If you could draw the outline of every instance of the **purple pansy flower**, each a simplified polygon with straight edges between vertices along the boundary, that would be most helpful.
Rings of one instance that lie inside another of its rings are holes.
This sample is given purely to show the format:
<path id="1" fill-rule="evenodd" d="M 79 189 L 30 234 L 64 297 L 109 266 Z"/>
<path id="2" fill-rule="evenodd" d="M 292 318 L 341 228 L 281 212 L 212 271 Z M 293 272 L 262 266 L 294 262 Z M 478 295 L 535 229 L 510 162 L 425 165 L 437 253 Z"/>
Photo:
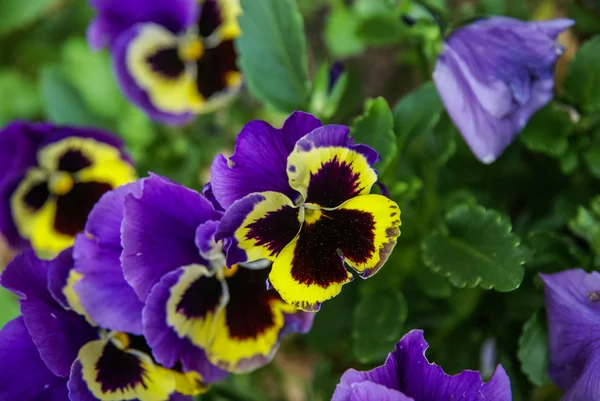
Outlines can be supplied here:
<path id="1" fill-rule="evenodd" d="M 554 66 L 563 49 L 556 41 L 558 34 L 573 25 L 574 21 L 567 19 L 547 21 L 524 22 L 506 17 L 490 17 L 457 29 L 446 39 L 442 53 L 438 58 L 433 77 L 441 98 L 449 114 L 474 154 L 482 163 L 492 163 L 514 139 L 534 113 L 549 102 L 553 98 L 554 76 Z"/>
<path id="2" fill-rule="evenodd" d="M 143 180 L 141 193 L 125 195 L 122 208 L 121 242 L 123 249 L 121 257 L 124 277 L 144 304 L 142 315 L 143 332 L 158 362 L 169 368 L 181 361 L 184 368 L 199 371 L 206 381 L 213 381 L 231 372 L 240 372 L 252 370 L 265 364 L 272 358 L 282 337 L 289 332 L 307 332 L 311 326 L 313 315 L 298 311 L 283 301 L 275 290 L 266 288 L 266 280 L 270 270 L 270 265 L 235 266 L 227 269 L 221 243 L 215 240 L 214 235 L 219 226 L 222 212 L 215 210 L 210 202 L 197 192 L 157 176 Z"/>
<path id="3" fill-rule="evenodd" d="M 236 64 L 236 53 L 232 41 L 241 33 L 236 18 L 242 11 L 238 0 L 180 0 L 168 2 L 161 0 L 92 0 L 92 5 L 99 13 L 88 29 L 88 40 L 93 48 L 108 46 L 112 53 L 114 66 L 119 83 L 127 98 L 155 119 L 170 124 L 179 124 L 188 121 L 198 113 L 210 111 L 222 105 L 241 88 L 242 78 Z"/>
<path id="4" fill-rule="evenodd" d="M 130 159 L 124 152 L 121 140 L 111 134 L 94 129 L 23 122 L 13 122 L 0 131 L 0 214 L 0 231 L 12 247 L 23 249 L 29 245 L 42 254 L 52 256 L 72 245 L 75 235 L 83 229 L 88 213 L 104 192 L 135 179 L 135 172 Z"/>
<path id="5" fill-rule="evenodd" d="M 332 401 L 453 401 L 457 400 L 470 401 L 511 401 L 510 381 L 502 366 L 498 366 L 490 382 L 484 383 L 479 372 L 466 370 L 456 376 L 449 376 L 437 365 L 428 361 L 425 355 L 428 344 L 424 339 L 422 330 L 412 330 L 399 341 L 394 351 L 390 353 L 384 365 L 370 371 L 362 372 L 351 369 L 344 374 L 334 393 Z"/>
<path id="6" fill-rule="evenodd" d="M 562 401 L 599 401 L 598 384 L 600 380 L 600 273 L 596 272 L 588 273 L 581 269 L 575 269 L 547 275 L 540 275 L 545 285 L 545 291 L 549 333 L 549 355 L 550 359 L 549 374 L 551 378 L 565 392 Z"/>
<path id="7" fill-rule="evenodd" d="M 380 156 L 369 146 L 354 144 L 347 127 L 336 125 L 322 126 L 321 122 L 310 114 L 296 112 L 288 118 L 281 129 L 276 129 L 262 121 L 254 121 L 247 124 L 238 136 L 234 155 L 229 159 L 218 155 L 211 168 L 211 186 L 205 189 L 226 211 L 216 235 L 217 240 L 225 239 L 228 265 L 265 259 L 274 262 L 268 279 L 284 300 L 298 308 L 307 311 L 319 310 L 320 303 L 337 295 L 344 284 L 352 280 L 352 274 L 345 268 L 345 262 L 366 278 L 376 273 L 387 260 L 400 234 L 400 211 L 396 203 L 383 196 L 369 194 L 378 177 L 372 166 Z"/>
<path id="8" fill-rule="evenodd" d="M 20 296 L 22 316 L 8 323 L 0 332 L 0 369 L 2 373 L 0 380 L 0 399 L 26 401 L 44 400 L 57 401 L 98 401 L 121 400 L 158 401 L 191 401 L 192 397 L 205 389 L 199 373 L 166 369 L 153 361 L 143 337 L 105 330 L 97 326 L 83 310 L 73 289 L 79 277 L 72 269 L 71 249 L 67 249 L 51 262 L 39 260 L 31 250 L 16 257 L 7 267 L 0 280 L 2 285 Z"/>

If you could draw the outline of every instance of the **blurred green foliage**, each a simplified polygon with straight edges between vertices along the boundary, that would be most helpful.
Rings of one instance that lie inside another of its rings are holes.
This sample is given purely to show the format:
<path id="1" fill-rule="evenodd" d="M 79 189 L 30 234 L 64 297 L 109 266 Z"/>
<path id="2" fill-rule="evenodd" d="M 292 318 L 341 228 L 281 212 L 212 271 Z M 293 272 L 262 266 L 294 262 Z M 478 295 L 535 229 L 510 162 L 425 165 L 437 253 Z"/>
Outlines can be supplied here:
<path id="1" fill-rule="evenodd" d="M 231 376 L 200 398 L 204 401 L 299 400 L 329 400 L 341 374 L 348 368 L 366 369 L 380 364 L 399 338 L 411 328 L 423 328 L 430 345 L 428 356 L 450 373 L 481 368 L 481 349 L 486 340 L 494 339 L 497 363 L 502 362 L 510 375 L 516 400 L 551 401 L 560 397 L 546 376 L 547 350 L 542 288 L 536 273 L 557 271 L 580 266 L 586 269 L 598 268 L 600 249 L 600 182 L 600 35 L 600 5 L 592 1 L 514 0 L 445 1 L 345 0 L 242 0 L 245 13 L 240 22 L 244 34 L 236 43 L 248 88 L 231 105 L 180 128 L 155 124 L 125 99 L 115 81 L 108 52 L 92 52 L 85 42 L 85 30 L 94 13 L 83 0 L 2 0 L 0 10 L 0 125 L 16 119 L 47 120 L 63 124 L 90 125 L 113 131 L 124 139 L 141 176 L 152 170 L 198 190 L 209 178 L 207 169 L 216 153 L 231 153 L 236 134 L 247 121 L 262 118 L 278 126 L 288 112 L 299 108 L 316 114 L 326 122 L 349 124 L 356 141 L 374 146 L 383 157 L 378 166 L 381 179 L 402 209 L 402 237 L 384 269 L 369 281 L 353 280 L 337 298 L 324 304 L 309 334 L 287 340 L 273 363 L 249 375 Z M 566 15 L 577 20 L 575 35 L 565 46 L 575 49 L 580 42 L 585 42 L 572 61 L 560 95 L 532 119 L 520 137 L 493 166 L 476 162 L 447 115 L 430 79 L 443 36 L 430 11 L 447 12 L 453 25 L 476 16 L 499 14 L 526 19 Z M 18 314 L 18 307 L 13 297 L 0 292 L 0 325 Z M 336 60 L 343 60 L 346 70 L 331 92 L 328 87 L 328 67 Z"/>

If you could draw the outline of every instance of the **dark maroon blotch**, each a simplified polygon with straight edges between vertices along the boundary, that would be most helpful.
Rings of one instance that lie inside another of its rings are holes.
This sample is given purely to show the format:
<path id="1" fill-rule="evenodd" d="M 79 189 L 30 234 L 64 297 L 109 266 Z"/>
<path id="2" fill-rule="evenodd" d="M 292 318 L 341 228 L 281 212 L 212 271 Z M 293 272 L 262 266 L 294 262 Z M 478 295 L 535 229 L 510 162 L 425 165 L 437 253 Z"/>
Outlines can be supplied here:
<path id="1" fill-rule="evenodd" d="M 339 206 L 344 202 L 360 194 L 364 187 L 360 187 L 360 174 L 352 171 L 351 164 L 344 161 L 340 161 L 337 156 L 335 158 L 322 164 L 318 172 L 311 175 L 307 192 L 307 202 L 315 203 L 324 207 L 335 207 Z"/>
<path id="2" fill-rule="evenodd" d="M 74 236 L 83 230 L 88 216 L 91 210 L 103 194 L 112 189 L 110 184 L 98 182 L 84 182 L 74 184 L 73 188 L 66 194 L 58 197 L 56 214 L 54 222 L 54 227 L 57 232 L 65 235 Z"/>
<path id="3" fill-rule="evenodd" d="M 108 342 L 104 348 L 102 356 L 100 357 L 95 366 L 98 373 L 97 379 L 101 386 L 103 392 L 108 392 L 125 391 L 132 388 L 137 385 L 141 384 L 145 389 L 147 387 L 143 380 L 146 373 L 141 364 L 139 358 L 132 354 L 119 350 L 112 342 Z"/>
<path id="4" fill-rule="evenodd" d="M 222 286 L 219 280 L 214 277 L 207 277 L 203 276 L 195 280 L 184 293 L 180 301 L 177 306 L 177 311 L 183 314 L 189 318 L 204 318 L 206 314 L 217 309 L 223 294 L 222 290 Z"/>
<path id="5" fill-rule="evenodd" d="M 279 254 L 287 244 L 293 240 L 300 228 L 300 223 L 298 219 L 298 209 L 288 206 L 281 207 L 281 209 L 267 213 L 264 217 L 248 226 L 249 230 L 246 239 L 253 239 L 257 241 L 257 246 L 265 246 L 270 251 L 272 256 Z"/>

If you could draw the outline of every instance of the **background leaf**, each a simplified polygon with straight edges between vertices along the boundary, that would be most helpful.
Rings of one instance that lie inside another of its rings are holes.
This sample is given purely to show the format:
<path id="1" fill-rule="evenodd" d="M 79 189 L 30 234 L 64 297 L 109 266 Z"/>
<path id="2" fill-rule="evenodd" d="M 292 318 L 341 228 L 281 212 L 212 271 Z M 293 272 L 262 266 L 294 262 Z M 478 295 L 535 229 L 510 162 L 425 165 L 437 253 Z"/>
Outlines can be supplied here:
<path id="1" fill-rule="evenodd" d="M 571 102 L 579 107 L 581 111 L 591 112 L 600 109 L 600 68 L 597 67 L 600 65 L 600 35 L 597 35 L 583 44 L 570 64 L 569 72 L 565 80 L 564 85 L 565 93 Z"/>
<path id="2" fill-rule="evenodd" d="M 0 3 L 0 35 L 4 35 L 25 25 L 33 22 L 37 19 L 42 17 L 46 13 L 59 1 L 56 0 L 2 0 Z"/>
<path id="3" fill-rule="evenodd" d="M 568 111 L 563 108 L 559 108 L 556 104 L 550 103 L 535 114 L 530 120 L 520 135 L 520 139 L 531 151 L 544 153 L 552 157 L 558 157 L 564 154 L 568 150 L 569 144 L 568 138 L 573 129 L 574 125 L 569 116 Z"/>
<path id="4" fill-rule="evenodd" d="M 42 101 L 47 113 L 48 118 L 53 122 L 59 124 L 69 124 L 85 126 L 94 126 L 104 128 L 110 128 L 108 123 L 95 115 L 86 107 L 85 103 L 81 97 L 60 71 L 57 67 L 46 67 L 42 72 L 42 77 L 40 82 Z"/>
<path id="5" fill-rule="evenodd" d="M 441 114 L 444 109 L 434 84 L 429 82 L 404 97 L 397 103 L 393 110 L 394 124 L 394 129 L 398 138 L 399 150 L 403 150 L 402 145 L 411 138 L 417 135 L 421 135 L 433 129 L 439 121 Z"/>
<path id="6" fill-rule="evenodd" d="M 296 110 L 303 110 L 307 107 L 308 93 L 306 42 L 304 34 L 302 17 L 298 11 L 295 0 L 241 0 L 243 15 L 238 19 L 243 34 L 235 41 L 239 57 L 238 61 L 250 90 L 257 98 L 281 111 L 290 112 Z"/>
<path id="7" fill-rule="evenodd" d="M 519 341 L 517 356 L 521 364 L 521 369 L 532 383 L 538 386 L 541 386 L 550 382 L 548 374 L 548 338 L 545 321 L 539 312 L 532 316 L 525 324 Z"/>
<path id="8" fill-rule="evenodd" d="M 384 360 L 386 355 L 393 350 L 394 346 L 400 338 L 402 334 L 404 322 L 407 316 L 407 309 L 406 302 L 401 292 L 390 289 L 386 289 L 381 291 L 370 293 L 362 298 L 354 310 L 354 326 L 352 334 L 354 355 L 361 363 L 366 363 Z"/>
<path id="9" fill-rule="evenodd" d="M 355 119 L 351 128 L 351 134 L 357 143 L 362 143 L 370 146 L 378 152 L 382 160 L 374 165 L 374 166 L 380 173 L 384 171 L 397 154 L 397 148 L 396 139 L 393 129 L 393 117 L 387 101 L 381 97 L 378 98 L 367 100 L 365 104 L 365 111 L 363 115 Z"/>
<path id="10" fill-rule="evenodd" d="M 487 210 L 480 206 L 460 205 L 446 215 L 444 222 L 444 227 L 433 232 L 425 238 L 422 244 L 424 263 L 433 270 L 447 276 L 452 284 L 458 287 L 468 286 L 472 287 L 479 286 L 486 289 L 494 288 L 498 291 L 510 291 L 516 289 L 521 282 L 524 274 L 523 266 L 525 253 L 519 247 L 520 242 L 519 237 L 511 233 L 511 224 L 505 217 L 493 210 Z"/>

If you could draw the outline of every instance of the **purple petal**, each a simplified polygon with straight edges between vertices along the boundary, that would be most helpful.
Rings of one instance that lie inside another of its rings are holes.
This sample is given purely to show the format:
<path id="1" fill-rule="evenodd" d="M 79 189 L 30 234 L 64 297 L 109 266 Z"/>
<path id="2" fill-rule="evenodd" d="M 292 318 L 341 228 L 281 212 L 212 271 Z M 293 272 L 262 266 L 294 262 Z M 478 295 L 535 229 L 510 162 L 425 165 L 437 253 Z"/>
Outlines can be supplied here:
<path id="1" fill-rule="evenodd" d="M 396 348 L 388 357 L 384 365 L 367 372 L 347 371 L 342 378 L 334 396 L 335 401 L 345 400 L 349 391 L 358 383 L 371 382 L 399 391 L 407 397 L 411 397 L 418 401 L 448 401 L 452 400 L 479 401 L 485 400 L 502 401 L 511 401 L 511 395 L 510 382 L 503 368 L 498 366 L 494 375 L 489 382 L 484 383 L 478 372 L 466 370 L 456 376 L 450 376 L 444 373 L 441 367 L 428 361 L 425 356 L 425 352 L 428 346 L 421 330 L 412 330 L 401 339 Z"/>
<path id="2" fill-rule="evenodd" d="M 0 332 L 0 382 L 0 399 L 8 401 L 12 400 L 25 401 L 64 401 L 68 399 L 66 379 L 56 376 L 49 370 L 41 359 L 37 349 L 24 325 L 23 318 L 19 317 L 7 323 Z"/>
<path id="3" fill-rule="evenodd" d="M 211 364 L 208 360 L 204 351 L 191 343 L 190 339 L 180 337 L 167 323 L 167 303 L 171 295 L 171 289 L 179 280 L 184 271 L 184 267 L 165 275 L 153 288 L 147 299 L 143 313 L 144 329 L 144 334 L 153 352 L 155 359 L 165 367 L 170 368 L 180 361 L 186 370 L 193 370 L 199 372 L 205 382 L 212 382 L 224 378 L 228 373 Z"/>
<path id="4" fill-rule="evenodd" d="M 195 263 L 208 264 L 201 257 L 194 241 L 197 226 L 207 221 L 220 219 L 221 213 L 214 210 L 211 204 L 197 192 L 153 175 L 144 182 L 143 195 L 138 199 L 131 196 L 127 197 L 124 207 L 124 218 L 122 228 L 122 242 L 123 250 L 121 261 L 126 279 L 141 300 L 145 300 L 153 285 L 158 282 L 163 275 L 180 267 Z"/>
<path id="5" fill-rule="evenodd" d="M 545 285 L 545 291 L 548 319 L 550 356 L 549 374 L 553 381 L 565 391 L 576 386 L 577 382 L 587 382 L 591 373 L 587 372 L 588 366 L 596 365 L 600 354 L 596 351 L 598 342 L 600 338 L 600 304 L 593 295 L 600 291 L 600 272 L 587 273 L 581 269 L 575 269 L 549 275 L 540 275 Z M 594 380 L 600 380 L 599 376 Z"/>
<path id="6" fill-rule="evenodd" d="M 160 0 L 91 0 L 92 7 L 96 9 L 98 14 L 88 29 L 88 39 L 92 48 L 97 49 L 108 46 L 112 46 L 119 35 L 137 23 L 146 22 L 152 22 L 163 26 L 175 33 L 183 33 L 195 23 L 199 16 L 199 3 L 194 0 L 176 0 L 168 2 Z"/>
<path id="7" fill-rule="evenodd" d="M 130 101 L 143 110 L 154 120 L 167 124 L 174 125 L 180 125 L 190 121 L 196 116 L 192 113 L 173 114 L 159 109 L 153 104 L 147 91 L 140 86 L 132 75 L 127 65 L 128 54 L 129 46 L 140 34 L 142 30 L 148 24 L 138 24 L 133 26 L 121 34 L 115 42 L 112 51 L 113 66 L 120 86 L 125 95 Z"/>
<path id="8" fill-rule="evenodd" d="M 96 330 L 87 323 L 84 318 L 74 312 L 67 311 L 49 294 L 47 273 L 51 271 L 64 272 L 64 268 L 54 268 L 52 264 L 69 262 L 68 254 L 70 250 L 66 250 L 54 261 L 48 262 L 38 259 L 32 251 L 27 252 L 16 257 L 7 267 L 1 278 L 2 286 L 24 297 L 20 302 L 24 321 L 33 341 L 36 345 L 43 360 L 51 371 L 58 376 L 67 376 L 80 347 L 92 338 L 97 336 Z"/>
<path id="9" fill-rule="evenodd" d="M 141 197 L 144 179 L 140 179 L 132 183 L 121 186 L 104 194 L 89 214 L 85 229 L 85 233 L 94 237 L 99 245 L 106 245 L 120 248 L 120 231 L 123 218 L 123 204 L 127 195 L 131 194 L 135 197 Z"/>
<path id="10" fill-rule="evenodd" d="M 214 252 L 216 246 L 216 242 L 214 236 L 216 232 L 219 225 L 219 221 L 208 221 L 198 226 L 195 236 L 195 243 L 201 254 L 204 259 L 209 260 L 211 256 L 211 252 Z"/>
<path id="11" fill-rule="evenodd" d="M 568 20 L 529 23 L 502 17 L 492 17 L 458 29 L 449 37 L 438 60 L 433 76 L 441 98 L 450 116 L 461 132 L 467 143 L 477 158 L 485 163 L 492 163 L 514 139 L 533 114 L 553 98 L 553 77 L 554 65 L 562 50 L 555 40 L 559 28 L 566 29 Z"/>
<path id="12" fill-rule="evenodd" d="M 83 307 L 93 320 L 103 328 L 140 335 L 142 334 L 142 311 L 143 305 L 133 289 L 124 278 L 120 262 L 121 247 L 101 246 L 95 241 L 83 235 L 77 235 L 74 247 L 75 270 L 83 276 L 74 287 Z"/>
<path id="13" fill-rule="evenodd" d="M 352 386 L 350 395 L 346 398 L 335 398 L 331 401 L 410 401 L 414 401 L 413 399 L 406 396 L 400 392 L 372 382 L 363 382 L 361 383 L 357 383 Z"/>
<path id="14" fill-rule="evenodd" d="M 225 208 L 230 207 L 235 201 L 255 192 L 274 191 L 283 193 L 292 199 L 298 198 L 298 194 L 289 187 L 286 169 L 288 155 L 292 152 L 297 141 L 302 137 L 322 125 L 320 121 L 310 114 L 295 111 L 286 121 L 281 129 L 277 129 L 263 121 L 254 121 L 247 123 L 238 136 L 234 153 L 229 160 L 222 155 L 216 157 L 211 167 L 211 189 L 218 203 Z"/>

